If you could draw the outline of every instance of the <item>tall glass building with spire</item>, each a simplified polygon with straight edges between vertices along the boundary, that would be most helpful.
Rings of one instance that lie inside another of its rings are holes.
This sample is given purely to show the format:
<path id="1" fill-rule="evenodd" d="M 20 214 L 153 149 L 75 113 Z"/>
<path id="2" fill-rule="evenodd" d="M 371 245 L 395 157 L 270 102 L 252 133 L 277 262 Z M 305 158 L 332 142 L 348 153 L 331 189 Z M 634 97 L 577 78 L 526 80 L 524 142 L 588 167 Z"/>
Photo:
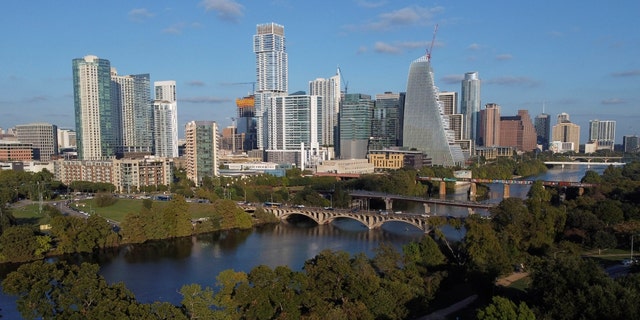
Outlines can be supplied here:
<path id="1" fill-rule="evenodd" d="M 480 91 L 480 86 L 481 82 L 478 75 L 478 72 L 467 72 L 464 77 L 461 84 L 461 112 L 464 116 L 464 122 L 463 139 L 468 139 L 478 144 L 478 128 L 479 114 L 481 106 Z"/>
<path id="2" fill-rule="evenodd" d="M 448 118 L 444 116 L 444 111 L 442 105 L 438 100 L 438 90 L 434 83 L 434 78 L 430 63 L 427 56 L 422 56 L 411 63 L 408 78 L 405 102 L 403 132 L 403 147 L 414 148 L 427 154 L 432 160 L 433 165 L 452 166 L 463 164 L 465 159 L 460 146 L 455 143 L 453 130 L 450 129 Z"/>
<path id="3" fill-rule="evenodd" d="M 257 140 L 258 149 L 264 149 L 268 144 L 268 135 L 267 120 L 266 120 L 268 109 L 271 103 L 271 97 L 282 96 L 287 95 L 288 87 L 288 58 L 285 43 L 284 26 L 275 23 L 259 24 L 256 29 L 256 33 L 253 37 L 253 48 L 256 58 L 256 71 L 255 106 L 257 129 Z"/>

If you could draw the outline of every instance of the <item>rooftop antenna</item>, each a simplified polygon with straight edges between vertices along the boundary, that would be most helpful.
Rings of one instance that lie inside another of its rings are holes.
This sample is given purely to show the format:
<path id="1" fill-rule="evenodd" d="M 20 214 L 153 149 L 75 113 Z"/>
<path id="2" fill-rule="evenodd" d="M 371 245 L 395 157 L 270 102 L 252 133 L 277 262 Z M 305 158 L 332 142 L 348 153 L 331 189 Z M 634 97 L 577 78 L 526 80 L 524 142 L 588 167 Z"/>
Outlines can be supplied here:
<path id="1" fill-rule="evenodd" d="M 438 28 L 438 24 L 436 24 L 434 30 L 432 40 L 429 48 L 427 51 L 426 55 L 427 61 L 430 61 L 432 52 L 434 45 Z"/>

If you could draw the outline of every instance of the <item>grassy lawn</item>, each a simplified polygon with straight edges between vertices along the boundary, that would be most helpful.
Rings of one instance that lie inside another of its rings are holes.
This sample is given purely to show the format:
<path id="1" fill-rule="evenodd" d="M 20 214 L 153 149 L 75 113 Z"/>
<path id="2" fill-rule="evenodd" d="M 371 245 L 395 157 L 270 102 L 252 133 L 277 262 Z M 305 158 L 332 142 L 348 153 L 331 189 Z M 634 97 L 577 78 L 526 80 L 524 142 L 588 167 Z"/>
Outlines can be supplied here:
<path id="1" fill-rule="evenodd" d="M 30 204 L 22 207 L 12 208 L 12 212 L 13 216 L 17 219 L 19 224 L 44 224 L 48 223 L 49 218 L 43 216 L 39 211 L 39 204 Z"/>
<path id="2" fill-rule="evenodd" d="M 521 293 L 526 293 L 527 289 L 528 289 L 531 282 L 531 278 L 530 277 L 527 277 L 520 279 L 513 282 L 509 287 L 510 289 L 514 289 L 523 292 Z"/>
<path id="3" fill-rule="evenodd" d="M 94 213 L 109 219 L 120 222 L 123 221 L 126 214 L 134 212 L 140 212 L 143 200 L 135 199 L 120 199 L 113 205 L 105 207 L 97 207 L 93 199 L 77 202 L 78 209 L 87 212 L 93 211 Z M 200 203 L 189 203 L 190 210 L 192 218 L 202 218 L 210 215 L 212 211 L 212 204 Z M 153 207 L 154 211 L 160 211 L 170 202 L 164 201 L 153 201 Z"/>

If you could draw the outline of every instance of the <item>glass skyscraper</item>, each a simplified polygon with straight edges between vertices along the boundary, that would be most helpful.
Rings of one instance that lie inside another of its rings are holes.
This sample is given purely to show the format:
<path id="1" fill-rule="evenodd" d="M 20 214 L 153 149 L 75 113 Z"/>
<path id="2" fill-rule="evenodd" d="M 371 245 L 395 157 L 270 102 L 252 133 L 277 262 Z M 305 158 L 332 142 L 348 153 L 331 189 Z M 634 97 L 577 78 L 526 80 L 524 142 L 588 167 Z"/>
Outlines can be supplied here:
<path id="1" fill-rule="evenodd" d="M 82 58 L 73 59 L 72 66 L 74 93 L 74 105 L 76 129 L 78 158 L 82 160 L 101 160 L 115 155 L 116 149 L 119 144 L 120 113 L 116 105 L 111 102 L 111 68 L 109 60 L 100 59 L 96 56 L 89 55 Z"/>
<path id="2" fill-rule="evenodd" d="M 477 137 L 479 114 L 481 106 L 480 91 L 480 85 L 481 83 L 477 72 L 468 72 L 462 81 L 461 96 L 461 107 L 460 111 L 464 116 L 464 124 L 463 139 L 468 139 L 478 144 Z"/>
<path id="3" fill-rule="evenodd" d="M 371 135 L 371 122 L 374 105 L 370 95 L 360 94 L 356 93 L 354 94 L 346 94 L 342 103 L 339 115 L 339 147 L 341 159 L 366 159 L 368 146 Z"/>
<path id="4" fill-rule="evenodd" d="M 274 23 L 257 25 L 256 33 L 253 37 L 253 50 L 256 56 L 256 83 L 255 102 L 257 129 L 257 143 L 259 149 L 264 149 L 268 144 L 268 132 L 266 116 L 267 110 L 271 102 L 271 97 L 282 96 L 286 95 L 288 90 L 288 57 L 286 51 L 284 31 L 284 26 Z"/>
<path id="5" fill-rule="evenodd" d="M 213 177 L 218 176 L 218 128 L 216 122 L 212 121 L 192 121 L 187 123 L 185 128 L 186 148 L 185 153 L 187 177 L 197 185 L 201 185 L 203 177 Z"/>
<path id="6" fill-rule="evenodd" d="M 597 150 L 614 150 L 615 140 L 615 131 L 616 121 L 610 120 L 599 120 L 590 120 L 589 134 L 589 138 L 590 142 L 597 142 Z"/>
<path id="7" fill-rule="evenodd" d="M 120 121 L 119 132 L 121 139 L 121 152 L 152 152 L 153 146 L 153 127 L 152 118 L 153 114 L 151 101 L 150 74 L 129 75 L 119 76 L 115 68 L 111 68 L 111 97 L 114 108 L 120 112 Z"/>
<path id="8" fill-rule="evenodd" d="M 465 159 L 460 146 L 455 144 L 453 131 L 449 128 L 448 118 L 444 116 L 442 105 L 438 102 L 438 91 L 434 83 L 433 72 L 429 61 L 425 55 L 412 62 L 409 71 L 404 109 L 403 146 L 409 148 L 414 148 L 427 154 L 431 158 L 434 165 L 453 166 L 463 163 Z"/>
<path id="9" fill-rule="evenodd" d="M 154 155 L 162 157 L 178 157 L 178 122 L 176 92 L 176 85 L 175 81 L 170 80 L 168 81 L 158 81 L 154 82 L 155 95 L 155 99 L 153 103 L 153 137 Z"/>
<path id="10" fill-rule="evenodd" d="M 536 131 L 537 139 L 537 143 L 542 146 L 542 150 L 548 150 L 549 146 L 550 138 L 551 123 L 551 119 L 550 114 L 542 113 L 536 116 L 534 126 Z"/>
<path id="11" fill-rule="evenodd" d="M 334 145 L 334 131 L 337 124 L 337 118 L 341 97 L 341 81 L 340 70 L 338 69 L 336 75 L 327 79 L 319 78 L 309 82 L 309 95 L 317 95 L 322 97 L 321 117 L 322 121 L 321 132 L 322 138 L 320 142 L 323 145 Z"/>
<path id="12" fill-rule="evenodd" d="M 379 150 L 391 147 L 401 146 L 400 137 L 400 119 L 399 112 L 401 111 L 400 102 L 400 95 L 396 93 L 386 92 L 386 93 L 376 95 L 376 98 L 373 110 L 373 115 L 371 127 L 372 131 L 370 141 L 369 150 Z"/>

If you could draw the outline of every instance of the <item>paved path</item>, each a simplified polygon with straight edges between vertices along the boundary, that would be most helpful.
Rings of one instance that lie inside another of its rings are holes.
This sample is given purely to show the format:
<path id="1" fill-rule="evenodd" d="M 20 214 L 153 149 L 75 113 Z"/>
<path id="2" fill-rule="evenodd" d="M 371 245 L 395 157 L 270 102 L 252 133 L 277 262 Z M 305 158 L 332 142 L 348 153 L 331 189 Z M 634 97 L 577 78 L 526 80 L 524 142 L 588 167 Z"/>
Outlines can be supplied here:
<path id="1" fill-rule="evenodd" d="M 505 277 L 503 277 L 497 280 L 496 283 L 497 286 L 502 286 L 507 287 L 511 285 L 512 283 L 517 281 L 530 275 L 529 274 L 528 272 L 515 272 Z"/>
<path id="2" fill-rule="evenodd" d="M 444 320 L 449 315 L 453 313 L 461 310 L 465 308 L 475 301 L 479 297 L 476 295 L 472 295 L 446 308 L 441 309 L 423 317 L 419 318 L 415 320 Z"/>

